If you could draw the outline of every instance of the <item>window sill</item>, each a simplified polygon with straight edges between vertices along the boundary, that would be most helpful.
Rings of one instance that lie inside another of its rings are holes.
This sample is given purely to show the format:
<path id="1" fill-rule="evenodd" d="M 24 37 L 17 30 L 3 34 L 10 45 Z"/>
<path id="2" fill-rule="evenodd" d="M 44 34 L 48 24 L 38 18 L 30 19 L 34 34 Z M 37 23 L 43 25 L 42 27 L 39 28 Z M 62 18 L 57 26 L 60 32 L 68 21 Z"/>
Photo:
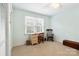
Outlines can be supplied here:
<path id="1" fill-rule="evenodd" d="M 28 33 L 24 35 L 30 34 L 34 34 L 45 33 L 43 32 L 38 32 L 34 33 Z"/>

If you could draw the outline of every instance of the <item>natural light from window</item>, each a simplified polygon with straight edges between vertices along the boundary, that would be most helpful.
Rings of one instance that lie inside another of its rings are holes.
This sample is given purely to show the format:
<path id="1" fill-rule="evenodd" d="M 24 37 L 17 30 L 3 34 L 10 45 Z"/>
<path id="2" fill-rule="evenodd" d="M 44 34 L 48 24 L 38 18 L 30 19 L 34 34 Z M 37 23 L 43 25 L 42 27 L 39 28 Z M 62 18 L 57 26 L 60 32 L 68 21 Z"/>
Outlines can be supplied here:
<path id="1" fill-rule="evenodd" d="M 25 16 L 25 34 L 31 34 L 44 32 L 44 19 L 43 18 L 33 17 L 29 16 Z"/>

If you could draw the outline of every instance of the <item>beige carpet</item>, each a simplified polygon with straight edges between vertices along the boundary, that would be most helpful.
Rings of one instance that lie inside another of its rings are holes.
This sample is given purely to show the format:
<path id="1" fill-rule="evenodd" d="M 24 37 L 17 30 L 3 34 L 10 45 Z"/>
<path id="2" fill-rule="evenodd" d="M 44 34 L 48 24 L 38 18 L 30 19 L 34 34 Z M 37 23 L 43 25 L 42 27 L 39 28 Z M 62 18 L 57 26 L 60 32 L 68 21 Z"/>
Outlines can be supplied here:
<path id="1" fill-rule="evenodd" d="M 40 44 L 27 46 L 25 45 L 20 46 L 16 47 L 15 46 L 12 50 L 12 56 L 79 56 L 79 51 L 75 49 L 65 46 L 58 42 L 54 42 L 50 41 L 46 42 L 48 41 L 45 42 Z"/>

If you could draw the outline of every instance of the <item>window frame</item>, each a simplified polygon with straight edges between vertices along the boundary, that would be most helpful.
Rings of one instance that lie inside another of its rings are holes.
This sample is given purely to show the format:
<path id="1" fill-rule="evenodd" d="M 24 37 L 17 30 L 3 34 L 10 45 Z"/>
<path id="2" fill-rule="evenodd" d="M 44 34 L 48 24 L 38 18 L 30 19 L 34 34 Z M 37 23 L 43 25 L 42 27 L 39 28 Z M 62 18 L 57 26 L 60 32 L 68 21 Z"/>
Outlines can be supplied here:
<path id="1" fill-rule="evenodd" d="M 44 32 L 44 18 L 37 17 L 29 16 L 25 16 L 25 34 L 31 34 L 40 33 Z M 36 25 L 35 21 L 33 24 L 34 28 L 34 32 L 32 33 L 28 33 L 27 30 L 27 26 L 31 26 L 32 25 L 27 25 L 27 22 L 28 18 L 35 19 L 34 22 L 36 19 L 40 19 L 38 20 L 42 21 L 41 26 L 39 25 L 36 26 L 40 26 L 42 31 L 36 32 L 38 30 L 35 30 Z"/>

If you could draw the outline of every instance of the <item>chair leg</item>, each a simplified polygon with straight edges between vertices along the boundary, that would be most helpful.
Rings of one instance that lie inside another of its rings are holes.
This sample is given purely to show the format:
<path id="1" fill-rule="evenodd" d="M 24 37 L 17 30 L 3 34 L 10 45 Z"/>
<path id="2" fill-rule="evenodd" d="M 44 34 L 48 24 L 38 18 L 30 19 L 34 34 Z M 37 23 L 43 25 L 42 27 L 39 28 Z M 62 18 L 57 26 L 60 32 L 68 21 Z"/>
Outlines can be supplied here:
<path id="1" fill-rule="evenodd" d="M 47 37 L 47 41 L 49 41 L 49 40 L 53 41 L 53 37 Z"/>

